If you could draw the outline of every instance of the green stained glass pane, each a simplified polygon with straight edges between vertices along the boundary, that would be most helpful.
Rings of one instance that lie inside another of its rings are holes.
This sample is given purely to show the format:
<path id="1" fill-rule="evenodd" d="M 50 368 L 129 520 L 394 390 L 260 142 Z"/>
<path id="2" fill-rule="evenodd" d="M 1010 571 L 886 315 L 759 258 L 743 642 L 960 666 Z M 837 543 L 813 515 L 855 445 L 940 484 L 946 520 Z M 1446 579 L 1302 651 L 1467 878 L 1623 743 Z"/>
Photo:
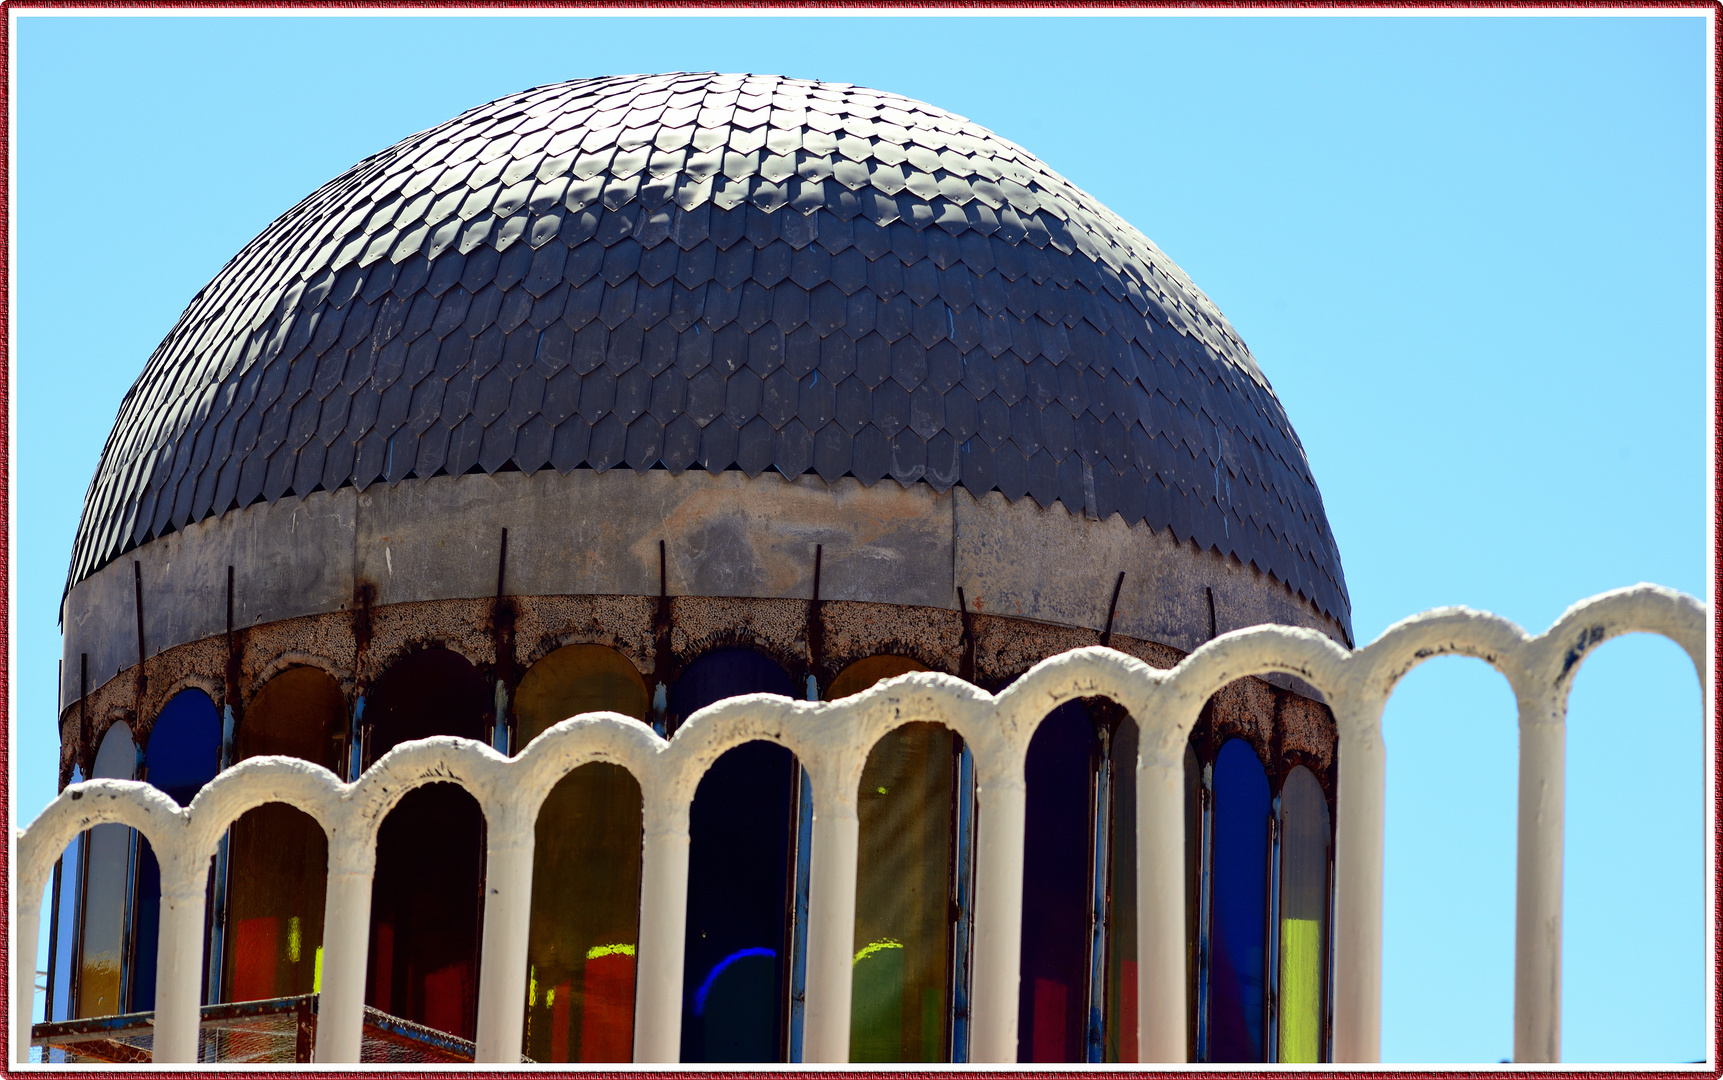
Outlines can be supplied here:
<path id="1" fill-rule="evenodd" d="M 950 730 L 932 723 L 910 723 L 887 734 L 871 751 L 859 786 L 858 813 L 860 818 L 850 1060 L 858 1062 L 940 1062 L 949 1060 L 946 996 L 950 955 L 954 783 L 958 740 Z M 860 692 L 879 680 L 924 668 L 901 657 L 877 657 L 858 662 L 835 679 L 828 693 L 834 697 Z"/>
<path id="2" fill-rule="evenodd" d="M 1301 765 L 1288 773 L 1281 796 L 1281 894 L 1280 898 L 1278 1060 L 1283 1063 L 1315 1063 L 1321 1060 L 1324 1038 L 1330 828 L 1327 801 L 1314 775 Z"/>

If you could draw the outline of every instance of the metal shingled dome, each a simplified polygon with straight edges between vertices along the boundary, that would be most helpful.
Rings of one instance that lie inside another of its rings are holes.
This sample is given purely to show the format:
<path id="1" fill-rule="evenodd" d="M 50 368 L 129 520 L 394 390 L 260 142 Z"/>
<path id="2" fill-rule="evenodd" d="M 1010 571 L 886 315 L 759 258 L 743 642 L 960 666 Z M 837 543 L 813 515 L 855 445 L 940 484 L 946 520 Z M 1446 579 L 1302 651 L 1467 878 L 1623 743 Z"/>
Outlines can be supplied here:
<path id="1" fill-rule="evenodd" d="M 584 79 L 525 91 L 476 108 L 364 160 L 271 223 L 191 301 L 125 398 L 89 489 L 72 556 L 68 588 L 136 545 L 234 508 L 325 490 L 480 470 L 728 469 L 964 488 L 1154 527 L 1257 566 L 1346 625 L 1350 611 L 1338 554 L 1302 447 L 1265 377 L 1225 317 L 1149 239 L 1020 147 L 965 119 L 919 102 L 854 86 L 765 76 L 675 74 Z"/>

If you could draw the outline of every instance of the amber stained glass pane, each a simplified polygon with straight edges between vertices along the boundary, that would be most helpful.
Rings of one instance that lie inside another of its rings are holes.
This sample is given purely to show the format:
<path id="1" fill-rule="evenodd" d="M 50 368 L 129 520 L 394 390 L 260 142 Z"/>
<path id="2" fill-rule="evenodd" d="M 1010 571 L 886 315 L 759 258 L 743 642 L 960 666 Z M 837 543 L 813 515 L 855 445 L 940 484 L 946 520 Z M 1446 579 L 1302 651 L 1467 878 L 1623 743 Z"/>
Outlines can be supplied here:
<path id="1" fill-rule="evenodd" d="M 825 695 L 828 700 L 836 700 L 862 692 L 880 681 L 908 673 L 928 670 L 925 665 L 911 658 L 893 655 L 880 655 L 860 659 L 850 664 L 833 679 Z"/>
<path id="2" fill-rule="evenodd" d="M 593 763 L 577 768 L 558 783 L 542 806 L 537 820 L 523 1041 L 527 1056 L 543 1062 L 631 1062 L 642 843 L 642 798 L 637 780 L 619 765 Z M 581 644 L 563 647 L 536 662 L 518 686 L 515 702 L 519 745 L 524 745 L 561 719 L 587 712 L 610 711 L 642 719 L 649 703 L 645 682 L 626 657 L 602 645 Z"/>
<path id="3" fill-rule="evenodd" d="M 88 830 L 88 865 L 86 869 L 76 1018 L 85 1018 L 121 1013 L 122 970 L 132 829 L 119 824 L 105 824 Z M 133 779 L 138 756 L 129 725 L 121 721 L 112 725 L 105 734 L 92 767 L 92 779 Z"/>

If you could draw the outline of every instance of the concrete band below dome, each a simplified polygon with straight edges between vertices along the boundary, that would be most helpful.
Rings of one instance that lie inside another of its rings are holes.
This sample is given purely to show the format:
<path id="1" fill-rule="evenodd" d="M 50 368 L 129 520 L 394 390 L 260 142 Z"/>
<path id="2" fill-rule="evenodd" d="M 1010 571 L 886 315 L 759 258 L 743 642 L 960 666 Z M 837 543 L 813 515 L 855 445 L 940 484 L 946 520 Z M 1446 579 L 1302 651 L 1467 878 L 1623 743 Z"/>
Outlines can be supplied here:
<path id="1" fill-rule="evenodd" d="M 413 480 L 256 505 L 196 524 L 135 549 L 73 587 L 63 606 L 62 710 L 79 697 L 80 657 L 87 653 L 92 688 L 138 662 L 134 561 L 140 570 L 146 654 L 223 632 L 227 624 L 227 567 L 235 567 L 234 628 L 348 609 L 365 583 L 373 587 L 372 605 L 495 595 L 502 528 L 509 530 L 504 589 L 510 595 L 657 595 L 660 539 L 665 542 L 667 591 L 673 595 L 808 599 L 812 594 L 815 544 L 823 545 L 820 598 L 955 609 L 961 587 L 972 611 L 1101 630 L 1118 572 L 1126 572 L 1114 619 L 1115 632 L 1189 651 L 1201 643 L 1214 633 L 1267 622 L 1310 627 L 1347 642 L 1342 627 L 1254 568 L 1117 517 L 1098 521 L 991 492 L 979 499 L 959 487 L 940 493 L 925 484 L 878 484 L 763 475 L 576 470 L 566 475 L 549 470 Z"/>

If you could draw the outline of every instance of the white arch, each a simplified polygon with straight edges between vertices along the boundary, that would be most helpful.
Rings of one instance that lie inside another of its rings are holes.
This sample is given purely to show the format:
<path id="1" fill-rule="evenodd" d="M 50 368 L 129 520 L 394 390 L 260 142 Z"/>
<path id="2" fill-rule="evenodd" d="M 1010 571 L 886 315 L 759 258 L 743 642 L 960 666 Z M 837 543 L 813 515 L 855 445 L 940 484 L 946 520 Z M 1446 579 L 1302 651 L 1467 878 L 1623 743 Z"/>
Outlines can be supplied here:
<path id="1" fill-rule="evenodd" d="M 164 869 L 155 1053 L 158 1063 L 195 1060 L 204 876 L 219 837 L 241 813 L 265 802 L 286 801 L 316 818 L 330 838 L 324 982 L 317 1047 L 320 1062 L 357 1061 L 376 828 L 407 791 L 427 783 L 456 782 L 477 799 L 487 819 L 487 879 L 477 1052 L 479 1062 L 518 1061 L 535 820 L 554 783 L 584 763 L 603 760 L 626 767 L 642 787 L 645 829 L 635 1036 L 636 1061 L 674 1062 L 678 1052 L 690 807 L 699 780 L 723 751 L 760 738 L 795 752 L 813 782 L 815 819 L 804 1045 L 808 1061 L 847 1061 L 857 841 L 856 788 L 869 751 L 884 734 L 908 722 L 937 721 L 959 733 L 974 752 L 979 811 L 972 1009 L 972 1061 L 1011 1061 L 1015 1056 L 1021 900 L 1025 754 L 1037 724 L 1058 705 L 1084 696 L 1109 696 L 1139 723 L 1138 808 L 1139 1045 L 1145 1061 L 1180 1061 L 1185 1055 L 1183 751 L 1202 706 L 1215 691 L 1238 678 L 1272 672 L 1295 675 L 1321 690 L 1335 714 L 1340 739 L 1337 844 L 1335 1053 L 1340 1061 L 1374 1061 L 1378 1052 L 1382 865 L 1383 705 L 1404 674 L 1433 656 L 1457 654 L 1482 658 L 1507 676 L 1518 700 L 1521 737 L 1515 1029 L 1516 1061 L 1554 1061 L 1559 1047 L 1560 888 L 1566 697 L 1589 650 L 1619 634 L 1643 630 L 1668 636 L 1688 652 L 1704 687 L 1705 606 L 1672 590 L 1644 584 L 1584 600 L 1534 638 L 1506 619 L 1461 608 L 1438 609 L 1401 621 L 1364 649 L 1350 652 L 1316 631 L 1268 625 L 1236 631 L 1210 641 L 1167 672 L 1110 649 L 1085 647 L 1042 661 L 996 697 L 942 672 L 907 673 L 837 702 L 811 704 L 763 694 L 728 699 L 695 712 L 668 741 L 619 713 L 592 713 L 554 724 L 512 759 L 472 740 L 442 736 L 398 745 L 350 785 L 318 766 L 288 758 L 254 758 L 222 772 L 183 810 L 149 784 L 104 779 L 69 786 L 17 839 L 18 941 L 35 940 L 41 893 L 58 852 L 81 830 L 109 821 L 131 825 L 147 835 Z M 20 1061 L 29 1048 L 29 990 L 17 990 L 14 1033 Z M 14 987 L 29 988 L 34 956 L 17 950 Z"/>

